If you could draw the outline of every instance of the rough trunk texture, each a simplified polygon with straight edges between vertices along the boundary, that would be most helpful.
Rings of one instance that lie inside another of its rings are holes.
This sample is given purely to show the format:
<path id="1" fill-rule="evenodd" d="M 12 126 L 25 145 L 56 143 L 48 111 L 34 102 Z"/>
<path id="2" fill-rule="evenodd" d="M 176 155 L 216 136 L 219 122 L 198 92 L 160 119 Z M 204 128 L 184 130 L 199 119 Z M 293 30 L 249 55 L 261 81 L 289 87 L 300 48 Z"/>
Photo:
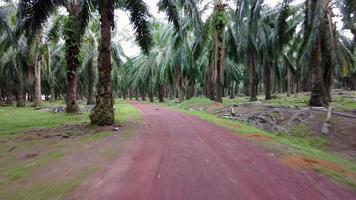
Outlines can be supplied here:
<path id="1" fill-rule="evenodd" d="M 195 92 L 195 81 L 189 81 L 188 87 L 187 90 L 187 97 L 186 97 L 188 100 L 192 98 L 193 96 L 194 98 Z"/>
<path id="2" fill-rule="evenodd" d="M 179 99 L 179 103 L 182 103 L 184 100 L 185 95 L 185 91 L 184 87 L 179 87 L 178 89 Z"/>
<path id="3" fill-rule="evenodd" d="M 113 105 L 114 107 L 114 101 L 112 91 L 112 87 L 111 72 L 112 68 L 111 59 L 111 28 L 114 9 L 113 8 L 113 0 L 105 0 L 100 8 L 101 24 L 101 36 L 99 54 L 99 67 L 98 65 L 99 72 L 99 76 L 97 93 L 95 106 L 90 116 L 91 122 L 92 124 L 103 125 L 112 125 L 115 119 Z"/>
<path id="4" fill-rule="evenodd" d="M 222 102 L 224 78 L 225 53 L 225 27 L 226 25 L 224 21 L 220 21 L 218 20 L 215 25 L 214 40 L 214 58 L 212 75 L 214 87 L 214 100 L 217 102 Z M 214 12 L 218 13 L 217 16 L 222 17 L 220 14 L 223 14 L 225 11 L 225 6 L 227 5 L 223 4 L 220 3 L 214 6 Z"/>
<path id="5" fill-rule="evenodd" d="M 169 91 L 169 100 L 173 100 L 175 95 L 175 90 L 174 86 L 170 86 Z"/>
<path id="6" fill-rule="evenodd" d="M 323 78 L 323 74 L 321 66 L 321 50 L 320 39 L 317 39 L 317 40 L 314 47 L 312 52 L 310 65 L 311 71 L 311 97 L 309 102 L 310 106 L 322 106 L 327 105 L 327 102 L 325 98 L 325 91 Z"/>
<path id="7" fill-rule="evenodd" d="M 94 83 L 93 68 L 93 64 L 91 60 L 88 64 L 88 98 L 87 103 L 88 105 L 92 105 L 95 104 L 94 93 L 93 88 L 94 90 Z M 126 97 L 125 94 L 124 97 Z"/>
<path id="8" fill-rule="evenodd" d="M 130 87 L 129 92 L 129 99 L 132 100 L 132 89 Z"/>
<path id="9" fill-rule="evenodd" d="M 209 70 L 208 68 L 208 73 L 207 73 L 205 85 L 206 86 L 205 90 L 206 88 L 205 94 L 206 92 L 206 97 L 212 100 L 214 100 L 214 89 L 212 81 L 212 71 L 213 65 L 210 65 Z"/>
<path id="10" fill-rule="evenodd" d="M 318 27 L 320 31 L 316 37 L 316 40 L 313 46 L 310 63 L 311 77 L 311 97 L 309 103 L 310 106 L 327 106 L 328 104 L 328 100 L 324 83 L 323 68 L 322 64 L 323 64 L 322 55 L 323 57 L 322 50 L 322 33 L 321 31 L 324 27 L 322 23 Z M 316 1 L 313 0 L 309 2 L 310 4 L 310 10 L 313 11 L 316 9 Z M 327 3 L 325 0 L 324 4 L 325 8 L 327 7 Z"/>
<path id="11" fill-rule="evenodd" d="M 79 41 L 77 40 L 75 30 L 73 29 L 74 30 L 70 30 L 66 31 L 66 42 L 65 40 L 66 51 L 65 58 L 66 56 L 67 74 L 67 81 L 66 104 L 66 112 L 71 113 L 76 113 L 80 111 L 79 107 L 77 103 L 77 69 L 78 71 L 80 65 L 79 58 Z M 72 25 L 74 25 L 75 24 L 74 17 L 76 11 L 75 2 L 72 2 L 71 7 L 71 9 L 69 13 L 69 18 L 68 22 Z"/>
<path id="12" fill-rule="evenodd" d="M 51 95 L 50 100 L 50 102 L 54 102 L 56 98 L 55 97 L 55 91 L 54 86 L 51 82 L 50 91 Z"/>
<path id="13" fill-rule="evenodd" d="M 17 107 L 23 107 L 25 106 L 25 102 L 24 87 L 24 83 L 23 70 L 21 66 L 18 66 L 18 86 L 17 103 Z"/>
<path id="14" fill-rule="evenodd" d="M 160 84 L 158 87 L 158 94 L 159 102 L 164 102 L 164 85 Z"/>
<path id="15" fill-rule="evenodd" d="M 234 82 L 232 82 L 229 88 L 229 97 L 230 99 L 234 99 L 235 97 L 235 93 L 234 84 L 235 86 Z"/>
<path id="16" fill-rule="evenodd" d="M 255 63 L 255 58 L 254 53 L 252 47 L 249 47 L 247 51 L 248 57 L 248 63 L 249 85 L 250 97 L 250 101 L 257 101 L 257 92 L 258 88 L 257 81 L 257 75 Z"/>
<path id="17" fill-rule="evenodd" d="M 137 100 L 138 102 L 139 98 L 139 91 L 138 88 L 135 92 L 135 100 Z"/>
<path id="18" fill-rule="evenodd" d="M 332 11 L 328 5 L 328 2 L 325 2 L 325 9 L 329 10 L 326 12 L 328 21 L 328 27 L 331 40 L 332 41 L 326 41 L 322 43 L 322 49 L 330 51 L 330 48 L 326 48 L 328 47 L 323 45 L 328 45 L 329 42 L 331 45 L 331 52 L 335 52 L 338 50 L 336 49 L 337 43 L 335 37 L 336 33 L 335 28 L 332 21 Z M 327 69 L 324 74 L 324 80 L 326 97 L 325 97 L 328 102 L 332 101 L 332 98 L 330 92 L 332 84 L 333 76 L 335 65 L 331 60 L 332 56 L 331 56 L 327 59 L 330 59 L 330 63 L 327 68 Z"/>
<path id="19" fill-rule="evenodd" d="M 35 64 L 35 79 L 34 96 L 33 107 L 37 107 L 41 106 L 42 102 L 41 95 L 41 62 L 38 56 L 36 56 L 37 60 Z"/>
<path id="20" fill-rule="evenodd" d="M 151 92 L 150 90 L 149 95 L 150 102 L 154 102 L 154 96 L 152 90 Z"/>
<path id="21" fill-rule="evenodd" d="M 146 101 L 146 93 L 143 89 L 143 91 L 141 91 L 141 99 L 142 101 Z"/>
<path id="22" fill-rule="evenodd" d="M 290 96 L 291 94 L 291 73 L 290 68 L 291 67 L 287 66 L 287 96 Z"/>
<path id="23" fill-rule="evenodd" d="M 269 62 L 266 62 L 264 65 L 264 80 L 265 94 L 265 98 L 266 100 L 270 100 L 272 97 L 271 98 L 272 87 L 271 70 L 271 66 Z"/>

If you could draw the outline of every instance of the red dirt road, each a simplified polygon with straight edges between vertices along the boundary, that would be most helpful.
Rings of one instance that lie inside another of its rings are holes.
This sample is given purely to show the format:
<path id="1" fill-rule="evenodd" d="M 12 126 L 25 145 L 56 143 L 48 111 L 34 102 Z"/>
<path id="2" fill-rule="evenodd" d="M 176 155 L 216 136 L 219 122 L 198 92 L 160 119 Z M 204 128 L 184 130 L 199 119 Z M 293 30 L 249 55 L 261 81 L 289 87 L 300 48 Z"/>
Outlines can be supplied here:
<path id="1" fill-rule="evenodd" d="M 86 182 L 73 195 L 70 199 L 116 200 L 260 200 L 356 200 L 356 192 L 347 189 L 333 183 L 324 177 L 310 172 L 301 172 L 284 165 L 271 153 L 265 151 L 260 147 L 236 136 L 227 130 L 191 116 L 147 104 L 134 104 L 143 113 L 144 121 L 139 134 L 132 140 L 124 152 L 106 169 Z"/>

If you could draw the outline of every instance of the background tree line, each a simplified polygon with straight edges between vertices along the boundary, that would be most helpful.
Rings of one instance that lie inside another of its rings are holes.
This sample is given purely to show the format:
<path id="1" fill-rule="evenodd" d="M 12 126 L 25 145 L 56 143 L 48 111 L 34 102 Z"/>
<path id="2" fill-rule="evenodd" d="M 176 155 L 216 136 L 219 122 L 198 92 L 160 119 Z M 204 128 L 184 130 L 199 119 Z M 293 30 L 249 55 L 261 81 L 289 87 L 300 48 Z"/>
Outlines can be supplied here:
<path id="1" fill-rule="evenodd" d="M 86 99 L 88 104 L 96 104 L 90 116 L 92 123 L 102 125 L 114 123 L 114 97 L 133 98 L 153 101 L 156 96 L 161 103 L 166 98 L 178 98 L 180 102 L 197 95 L 203 95 L 215 101 L 222 102 L 224 96 L 247 95 L 251 101 L 257 101 L 257 94 L 265 94 L 265 100 L 271 99 L 273 93 L 285 93 L 310 92 L 310 106 L 327 106 L 331 100 L 330 89 L 334 87 L 355 90 L 356 86 L 355 60 L 356 56 L 356 4 L 351 0 L 334 1 L 328 0 L 307 0 L 299 5 L 290 0 L 284 0 L 275 7 L 270 7 L 262 0 L 212 1 L 178 0 L 162 0 L 156 5 L 167 14 L 168 21 L 154 19 L 148 10 L 148 6 L 141 0 L 25 0 L 15 1 L 7 0 L 2 2 L 0 10 L 0 50 L 1 54 L 0 71 L 0 100 L 10 105 L 14 99 L 19 107 L 25 106 L 25 100 L 32 101 L 34 106 L 40 106 L 43 94 L 47 100 L 65 99 L 67 112 L 75 113 L 79 111 L 77 99 Z M 136 41 L 142 50 L 138 56 L 128 57 L 118 42 L 113 42 L 112 38 L 121 33 L 115 27 L 115 18 L 114 11 L 120 9 L 127 11 L 134 30 Z M 335 10 L 342 19 L 342 30 L 336 29 Z M 345 37 L 343 30 L 349 30 L 354 37 Z"/>

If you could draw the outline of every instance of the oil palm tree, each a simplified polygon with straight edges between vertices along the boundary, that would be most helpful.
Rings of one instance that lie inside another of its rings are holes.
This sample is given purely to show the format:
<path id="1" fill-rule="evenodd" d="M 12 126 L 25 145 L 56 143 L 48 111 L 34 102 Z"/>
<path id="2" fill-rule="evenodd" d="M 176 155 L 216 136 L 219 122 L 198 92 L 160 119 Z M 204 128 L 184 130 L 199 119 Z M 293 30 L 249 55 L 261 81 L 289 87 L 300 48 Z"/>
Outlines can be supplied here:
<path id="1" fill-rule="evenodd" d="M 301 46 L 301 55 L 300 57 L 302 62 L 308 62 L 310 67 L 311 81 L 311 97 L 309 103 L 312 106 L 324 106 L 328 105 L 330 100 L 331 100 L 330 91 L 335 66 L 338 65 L 336 51 L 337 53 L 337 42 L 334 25 L 332 21 L 332 13 L 329 0 L 308 0 L 305 4 L 305 14 L 303 42 Z"/>
<path id="2" fill-rule="evenodd" d="M 15 16 L 16 12 L 16 5 L 13 1 L 8 1 L 4 6 L 0 8 L 0 30 L 1 40 L 0 51 L 4 52 L 3 63 L 3 70 L 8 66 L 12 66 L 8 70 L 14 71 L 18 75 L 12 78 L 17 81 L 17 107 L 25 107 L 25 91 L 24 72 L 24 68 L 26 68 L 26 58 L 27 46 L 25 41 L 25 37 L 21 34 L 18 21 L 8 20 Z M 9 78 L 12 76 L 4 77 L 4 80 Z M 2 75 L 6 76 L 5 74 Z"/>
<path id="3" fill-rule="evenodd" d="M 19 4 L 18 15 L 20 19 L 24 21 L 22 25 L 31 41 L 42 30 L 42 26 L 52 14 L 54 14 L 59 7 L 64 7 L 67 11 L 69 15 L 64 18 L 65 22 L 63 25 L 63 29 L 65 41 L 65 54 L 67 70 L 66 111 L 72 113 L 79 112 L 79 108 L 76 99 L 77 99 L 76 95 L 77 75 L 80 65 L 79 58 L 79 54 L 81 39 L 84 33 L 88 21 L 90 9 L 88 4 L 86 1 L 78 0 L 53 0 L 49 1 L 45 0 L 32 1 L 28 0 L 21 0 Z"/>

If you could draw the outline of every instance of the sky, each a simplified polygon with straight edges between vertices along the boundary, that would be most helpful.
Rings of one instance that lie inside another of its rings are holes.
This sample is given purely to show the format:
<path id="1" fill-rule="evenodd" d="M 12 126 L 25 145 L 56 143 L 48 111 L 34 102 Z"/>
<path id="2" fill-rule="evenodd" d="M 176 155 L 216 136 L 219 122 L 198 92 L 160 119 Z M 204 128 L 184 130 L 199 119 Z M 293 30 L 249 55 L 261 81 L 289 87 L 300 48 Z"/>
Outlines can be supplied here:
<path id="1" fill-rule="evenodd" d="M 134 40 L 133 33 L 130 23 L 129 24 L 128 14 L 123 11 L 119 10 L 117 10 L 115 14 L 116 16 L 116 25 L 117 29 L 120 34 L 120 35 L 114 37 L 114 42 L 120 42 L 121 46 L 123 47 L 124 51 L 127 56 L 132 57 L 137 55 L 140 53 L 140 49 L 136 44 Z M 160 0 L 144 0 L 147 5 L 149 6 L 149 10 L 152 15 L 153 16 L 158 19 L 166 19 L 166 16 L 164 12 L 160 12 L 158 11 L 157 2 Z M 270 5 L 268 6 L 273 6 L 277 5 L 280 1 L 281 0 L 265 0 L 264 3 Z M 303 0 L 295 0 L 294 3 L 297 4 L 303 2 Z M 227 0 L 228 4 L 233 4 L 233 0 Z M 211 8 L 210 13 L 212 10 Z"/>
<path id="2" fill-rule="evenodd" d="M 140 53 L 140 49 L 135 42 L 134 34 L 131 26 L 129 22 L 128 13 L 121 10 L 115 10 L 115 17 L 116 15 L 115 21 L 118 35 L 117 33 L 113 38 L 113 42 L 120 42 L 121 46 L 122 46 L 124 51 L 127 56 L 132 57 L 137 55 Z M 164 12 L 158 12 L 157 2 L 160 0 L 144 0 L 148 6 L 149 10 L 153 17 L 164 20 L 167 18 Z M 265 0 L 264 3 L 272 7 L 278 4 L 282 0 Z M 334 17 L 335 22 L 336 20 L 337 27 L 340 31 L 342 25 L 341 18 Z M 352 38 L 352 35 L 350 31 L 343 32 L 347 37 Z M 293 3 L 294 4 L 304 3 L 304 0 L 294 0 Z M 233 8 L 234 0 L 226 0 Z M 3 3 L 3 0 L 0 0 L 0 7 Z M 212 12 L 212 7 L 211 9 L 206 12 Z M 334 11 L 337 16 L 338 10 Z M 210 1 L 208 0 L 202 0 L 205 1 Z"/>

